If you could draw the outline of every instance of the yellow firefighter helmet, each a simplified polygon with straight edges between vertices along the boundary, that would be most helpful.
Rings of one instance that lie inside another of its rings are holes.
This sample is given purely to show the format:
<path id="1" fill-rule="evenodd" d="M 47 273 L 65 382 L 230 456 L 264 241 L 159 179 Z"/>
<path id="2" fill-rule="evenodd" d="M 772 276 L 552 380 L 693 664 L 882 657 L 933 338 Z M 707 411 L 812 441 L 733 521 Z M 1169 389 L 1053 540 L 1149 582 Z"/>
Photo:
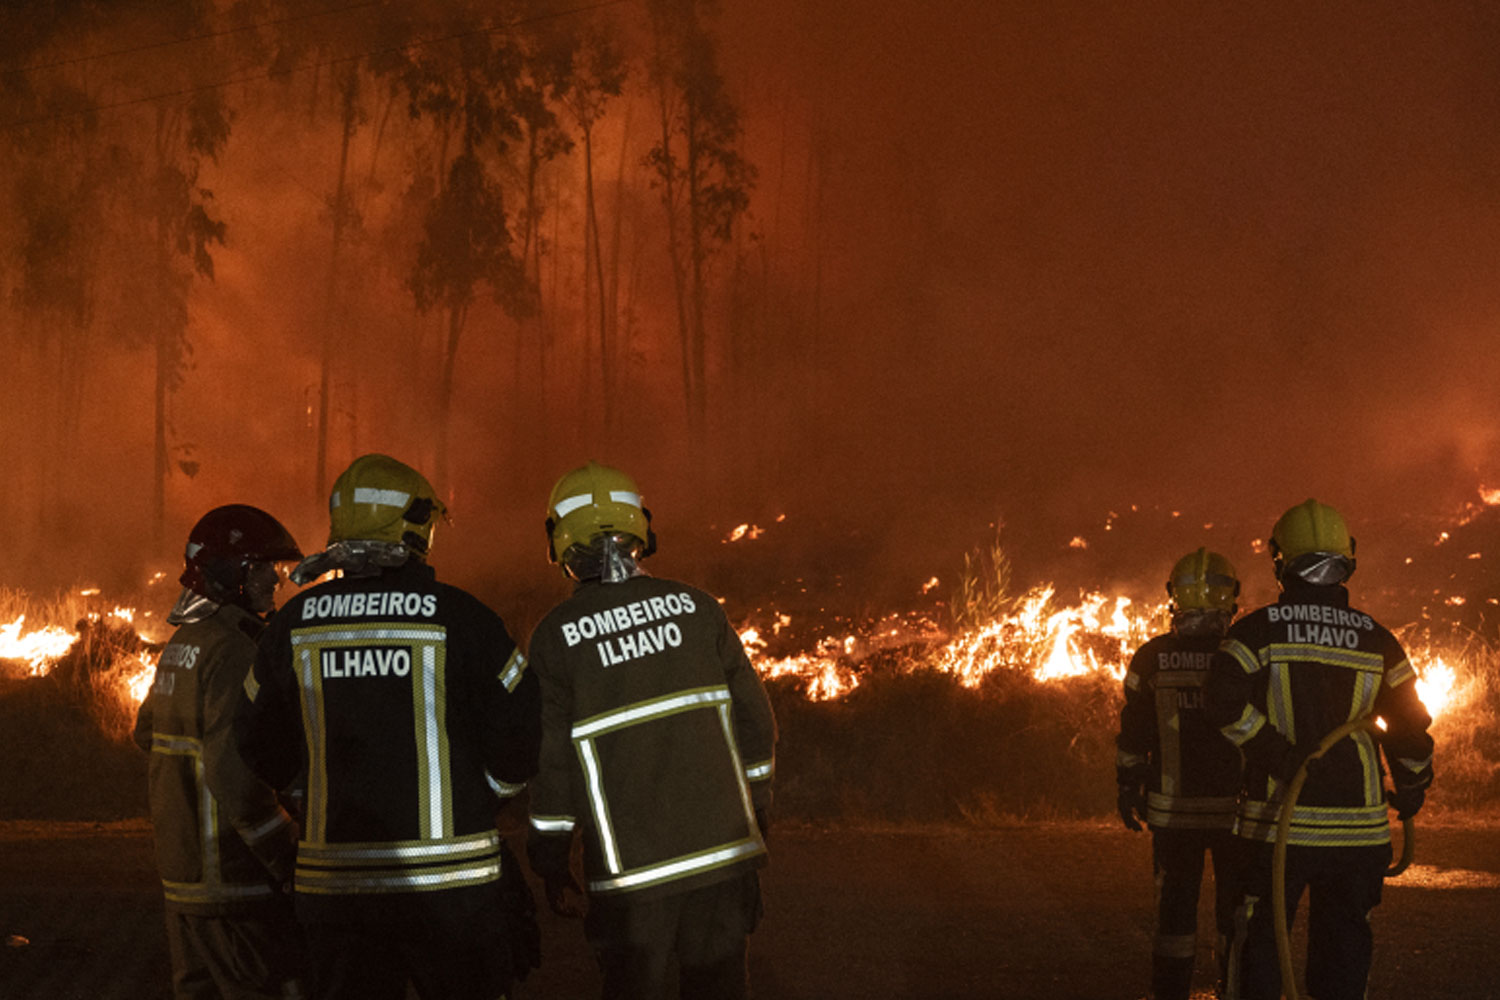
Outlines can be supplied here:
<path id="1" fill-rule="evenodd" d="M 1165 587 L 1176 611 L 1221 611 L 1232 615 L 1236 609 L 1236 600 L 1240 591 L 1240 584 L 1234 567 L 1225 556 L 1202 547 L 1176 561 Z"/>
<path id="2" fill-rule="evenodd" d="M 1271 534 L 1270 549 L 1278 579 L 1284 579 L 1288 572 L 1316 584 L 1340 583 L 1355 571 L 1355 541 L 1350 535 L 1343 517 L 1333 508 L 1311 498 L 1286 511 L 1277 521 Z"/>
<path id="3" fill-rule="evenodd" d="M 372 453 L 357 458 L 337 479 L 330 496 L 330 524 L 329 545 L 346 540 L 380 541 L 403 544 L 420 556 L 427 556 L 436 522 L 446 509 L 424 476 L 413 468 L 389 456 Z"/>
<path id="4" fill-rule="evenodd" d="M 650 511 L 643 506 L 638 487 L 628 475 L 617 469 L 591 461 L 585 465 L 562 476 L 555 485 L 549 499 L 546 527 L 552 562 L 562 562 L 567 551 L 575 545 L 586 546 L 602 534 L 622 534 L 640 541 L 642 557 L 655 551 L 655 537 L 650 527 Z"/>

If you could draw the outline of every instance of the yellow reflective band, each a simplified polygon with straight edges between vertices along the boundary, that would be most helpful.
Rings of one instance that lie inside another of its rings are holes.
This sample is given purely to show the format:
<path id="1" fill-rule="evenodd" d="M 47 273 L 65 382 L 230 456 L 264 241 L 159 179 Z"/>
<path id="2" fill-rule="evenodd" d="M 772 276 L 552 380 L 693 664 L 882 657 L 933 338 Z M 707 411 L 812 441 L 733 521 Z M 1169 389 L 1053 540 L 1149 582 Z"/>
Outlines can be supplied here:
<path id="1" fill-rule="evenodd" d="M 684 856 L 659 864 L 624 873 L 614 878 L 588 881 L 590 890 L 598 892 L 608 892 L 637 888 L 685 877 L 731 864 L 737 861 L 764 853 L 765 847 L 757 836 L 712 849 Z"/>
<path id="2" fill-rule="evenodd" d="M 326 839 L 326 808 L 328 789 L 326 750 L 326 735 L 320 666 L 313 661 L 313 649 L 305 648 L 300 651 L 299 689 L 305 738 L 309 763 L 304 834 L 310 841 L 320 842 Z"/>
<path id="3" fill-rule="evenodd" d="M 1266 723 L 1266 716 L 1252 705 L 1246 705 L 1237 721 L 1231 724 L 1221 727 L 1221 732 L 1237 746 L 1241 746 L 1255 737 Z"/>
<path id="4" fill-rule="evenodd" d="M 605 864 L 611 873 L 620 873 L 622 868 L 607 801 L 602 784 L 601 766 L 592 739 L 577 740 L 576 747 L 586 775 L 587 793 L 593 810 Z"/>
<path id="5" fill-rule="evenodd" d="M 411 504 L 412 494 L 403 491 L 370 487 L 357 487 L 353 493 L 353 503 L 365 503 L 382 506 L 398 507 L 404 510 Z M 338 498 L 336 492 L 333 497 Z"/>
<path id="6" fill-rule="evenodd" d="M 1386 673 L 1385 678 L 1386 685 L 1391 688 L 1397 687 L 1401 684 L 1413 679 L 1416 675 L 1413 667 L 1407 659 L 1403 659 Z"/>
<path id="7" fill-rule="evenodd" d="M 1116 768 L 1129 768 L 1138 766 L 1147 763 L 1147 758 L 1143 755 L 1132 753 L 1121 749 L 1117 750 L 1116 763 Z"/>
<path id="8" fill-rule="evenodd" d="M 1281 643 L 1268 646 L 1263 654 L 1270 660 L 1308 662 L 1378 673 L 1385 671 L 1383 658 L 1380 653 L 1346 649 L 1317 644 L 1295 643 Z"/>
<path id="9" fill-rule="evenodd" d="M 322 843 L 302 842 L 298 848 L 298 864 L 321 866 L 338 866 L 365 865 L 375 862 L 429 861 L 442 859 L 459 860 L 469 856 L 491 854 L 498 850 L 500 840 L 498 832 L 487 832 L 439 841 L 412 840 L 408 841 L 375 842 Z"/>
<path id="10" fill-rule="evenodd" d="M 525 789 L 527 783 L 512 784 L 500 781 L 486 770 L 484 775 L 487 783 L 499 798 L 505 799 L 513 797 Z"/>
<path id="11" fill-rule="evenodd" d="M 247 843 L 252 845 L 257 843 L 273 833 L 285 827 L 292 822 L 291 816 L 279 805 L 271 817 L 260 824 L 240 831 L 243 838 Z"/>
<path id="12" fill-rule="evenodd" d="M 532 827 L 540 832 L 550 833 L 571 832 L 576 824 L 576 818 L 569 816 L 533 816 L 529 819 Z"/>
<path id="13" fill-rule="evenodd" d="M 311 643 L 354 643 L 401 640 L 438 643 L 446 639 L 446 629 L 442 627 L 405 626 L 386 623 L 381 625 L 361 626 L 342 625 L 297 629 L 292 632 L 291 641 L 293 647 Z"/>
<path id="14" fill-rule="evenodd" d="M 774 761 L 766 761 L 745 767 L 745 775 L 747 780 L 754 781 L 761 780 L 773 776 L 774 765 Z"/>
<path id="15" fill-rule="evenodd" d="M 226 884 L 189 883 L 166 880 L 162 880 L 165 897 L 169 902 L 191 904 L 250 900 L 273 897 L 276 891 L 268 884 L 264 883 L 242 884 L 238 883 Z"/>
<path id="16" fill-rule="evenodd" d="M 587 506 L 594 501 L 591 493 L 576 495 L 559 500 L 553 508 L 555 516 L 560 520 L 572 512 L 583 507 Z"/>
<path id="17" fill-rule="evenodd" d="M 1129 690 L 1136 691 L 1140 690 L 1142 682 L 1140 677 L 1135 671 L 1128 671 L 1124 681 L 1125 687 Z"/>
<path id="18" fill-rule="evenodd" d="M 635 724 L 642 721 L 680 712 L 731 701 L 731 695 L 726 685 L 716 685 L 708 687 L 692 689 L 642 702 L 580 721 L 573 726 L 571 734 L 574 740 L 592 737 L 609 730 Z"/>
<path id="19" fill-rule="evenodd" d="M 1422 759 L 1398 758 L 1398 763 L 1403 767 L 1412 772 L 1419 772 L 1424 771 L 1432 766 L 1433 758 L 1431 754 L 1427 757 Z"/>
<path id="20" fill-rule="evenodd" d="M 255 678 L 253 670 L 247 672 L 243 686 L 243 690 L 246 696 L 252 703 L 257 699 L 260 688 L 260 684 Z"/>
<path id="21" fill-rule="evenodd" d="M 152 740 L 152 752 L 172 755 L 197 756 L 201 754 L 201 741 L 194 738 L 167 734 L 153 733 Z"/>
<path id="22" fill-rule="evenodd" d="M 520 681 L 527 665 L 526 657 L 517 648 L 511 655 L 500 675 L 501 682 L 508 692 L 513 692 Z"/>
<path id="23" fill-rule="evenodd" d="M 323 871 L 303 868 L 299 862 L 295 876 L 295 886 L 298 893 L 333 895 L 412 891 L 417 892 L 447 889 L 496 881 L 500 874 L 499 858 L 484 863 L 452 865 L 411 871 Z"/>
<path id="24" fill-rule="evenodd" d="M 1241 667 L 1246 674 L 1255 674 L 1260 670 L 1261 666 L 1255 655 L 1246 644 L 1236 639 L 1224 639 L 1219 647 L 1219 651 L 1232 657 Z"/>
<path id="25" fill-rule="evenodd" d="M 1158 672 L 1156 679 L 1156 685 L 1158 689 L 1166 687 L 1176 689 L 1203 687 L 1207 683 L 1208 672 L 1200 670 L 1166 670 Z"/>

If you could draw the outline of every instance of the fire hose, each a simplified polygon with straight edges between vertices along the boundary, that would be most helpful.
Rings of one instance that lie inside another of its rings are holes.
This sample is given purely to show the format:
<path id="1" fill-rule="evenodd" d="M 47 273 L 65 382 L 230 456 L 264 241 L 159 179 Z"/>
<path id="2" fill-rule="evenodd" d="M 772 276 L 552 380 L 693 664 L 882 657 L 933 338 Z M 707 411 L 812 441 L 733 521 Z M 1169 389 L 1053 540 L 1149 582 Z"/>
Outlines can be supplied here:
<path id="1" fill-rule="evenodd" d="M 1300 766 L 1287 789 L 1281 809 L 1272 863 L 1272 902 L 1275 933 L 1283 987 L 1287 1000 L 1300 1000 L 1296 985 L 1285 900 L 1286 894 L 1286 851 L 1295 804 L 1307 777 L 1308 765 L 1341 740 L 1363 730 L 1378 734 L 1381 730 L 1372 715 L 1344 723 L 1324 737 L 1316 748 Z M 1414 820 L 1409 817 L 1403 820 L 1402 850 L 1398 861 L 1384 872 L 1386 879 L 1398 876 L 1410 865 L 1414 854 Z"/>

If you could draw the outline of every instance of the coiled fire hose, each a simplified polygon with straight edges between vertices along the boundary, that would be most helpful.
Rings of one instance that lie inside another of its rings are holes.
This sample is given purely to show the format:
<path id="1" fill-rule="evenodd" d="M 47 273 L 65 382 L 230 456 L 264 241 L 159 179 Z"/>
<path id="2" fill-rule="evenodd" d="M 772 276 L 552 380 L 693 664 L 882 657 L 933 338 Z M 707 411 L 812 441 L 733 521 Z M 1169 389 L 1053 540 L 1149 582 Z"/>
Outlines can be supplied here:
<path id="1" fill-rule="evenodd" d="M 1286 892 L 1286 853 L 1294 807 L 1306 778 L 1310 761 L 1322 757 L 1333 745 L 1361 730 L 1367 730 L 1378 735 L 1381 731 L 1373 716 L 1367 716 L 1343 724 L 1325 736 L 1316 748 L 1302 764 L 1288 787 L 1281 809 L 1272 863 L 1272 900 L 1274 927 L 1284 993 L 1287 1000 L 1300 1000 L 1295 978 L 1285 902 Z M 1396 863 L 1386 870 L 1385 878 L 1399 876 L 1412 862 L 1415 847 L 1413 818 L 1402 820 L 1403 832 L 1401 855 Z"/>

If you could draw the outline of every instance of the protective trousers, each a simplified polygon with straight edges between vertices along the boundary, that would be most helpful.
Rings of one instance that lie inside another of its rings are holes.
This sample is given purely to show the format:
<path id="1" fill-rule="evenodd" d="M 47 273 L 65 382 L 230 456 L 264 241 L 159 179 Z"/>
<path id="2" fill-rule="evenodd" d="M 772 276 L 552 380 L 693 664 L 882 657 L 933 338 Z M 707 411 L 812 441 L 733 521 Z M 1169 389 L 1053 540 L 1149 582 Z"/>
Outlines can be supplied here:
<path id="1" fill-rule="evenodd" d="M 289 906 L 268 908 L 264 914 L 228 916 L 199 916 L 170 911 L 166 912 L 166 930 L 172 965 L 173 1000 L 302 1000 L 300 936 Z"/>
<path id="2" fill-rule="evenodd" d="M 466 914 L 463 920 L 430 919 L 312 922 L 305 924 L 314 1000 L 406 1000 L 408 981 L 422 1000 L 503 1000 L 510 988 L 512 976 L 510 943 L 499 905 Z"/>
<path id="3" fill-rule="evenodd" d="M 1211 856 L 1214 877 L 1216 934 L 1215 951 L 1220 985 L 1225 979 L 1228 941 L 1231 934 L 1238 896 L 1240 844 L 1229 830 L 1155 829 L 1153 833 L 1153 861 L 1157 898 L 1157 923 L 1152 962 L 1152 996 L 1158 1000 L 1188 1000 L 1196 957 L 1198 903 L 1206 852 Z"/>
<path id="4" fill-rule="evenodd" d="M 761 915 L 758 874 L 752 870 L 720 882 L 678 894 L 635 901 L 626 896 L 593 898 L 584 928 L 603 974 L 602 1000 L 663 1000 L 667 995 L 671 957 L 677 957 L 679 996 L 685 1000 L 744 1000 L 748 995 L 747 938 Z"/>
<path id="5" fill-rule="evenodd" d="M 1371 962 L 1373 937 L 1369 921 L 1371 911 L 1380 902 L 1385 869 L 1392 858 L 1390 844 L 1353 847 L 1288 846 L 1286 860 L 1286 908 L 1289 933 L 1304 889 L 1310 897 L 1306 969 L 1306 993 L 1321 1000 L 1363 1000 Z M 1281 979 L 1272 911 L 1271 876 L 1273 844 L 1254 843 L 1246 874 L 1246 894 L 1236 914 L 1227 1000 L 1277 1000 L 1281 995 Z"/>

